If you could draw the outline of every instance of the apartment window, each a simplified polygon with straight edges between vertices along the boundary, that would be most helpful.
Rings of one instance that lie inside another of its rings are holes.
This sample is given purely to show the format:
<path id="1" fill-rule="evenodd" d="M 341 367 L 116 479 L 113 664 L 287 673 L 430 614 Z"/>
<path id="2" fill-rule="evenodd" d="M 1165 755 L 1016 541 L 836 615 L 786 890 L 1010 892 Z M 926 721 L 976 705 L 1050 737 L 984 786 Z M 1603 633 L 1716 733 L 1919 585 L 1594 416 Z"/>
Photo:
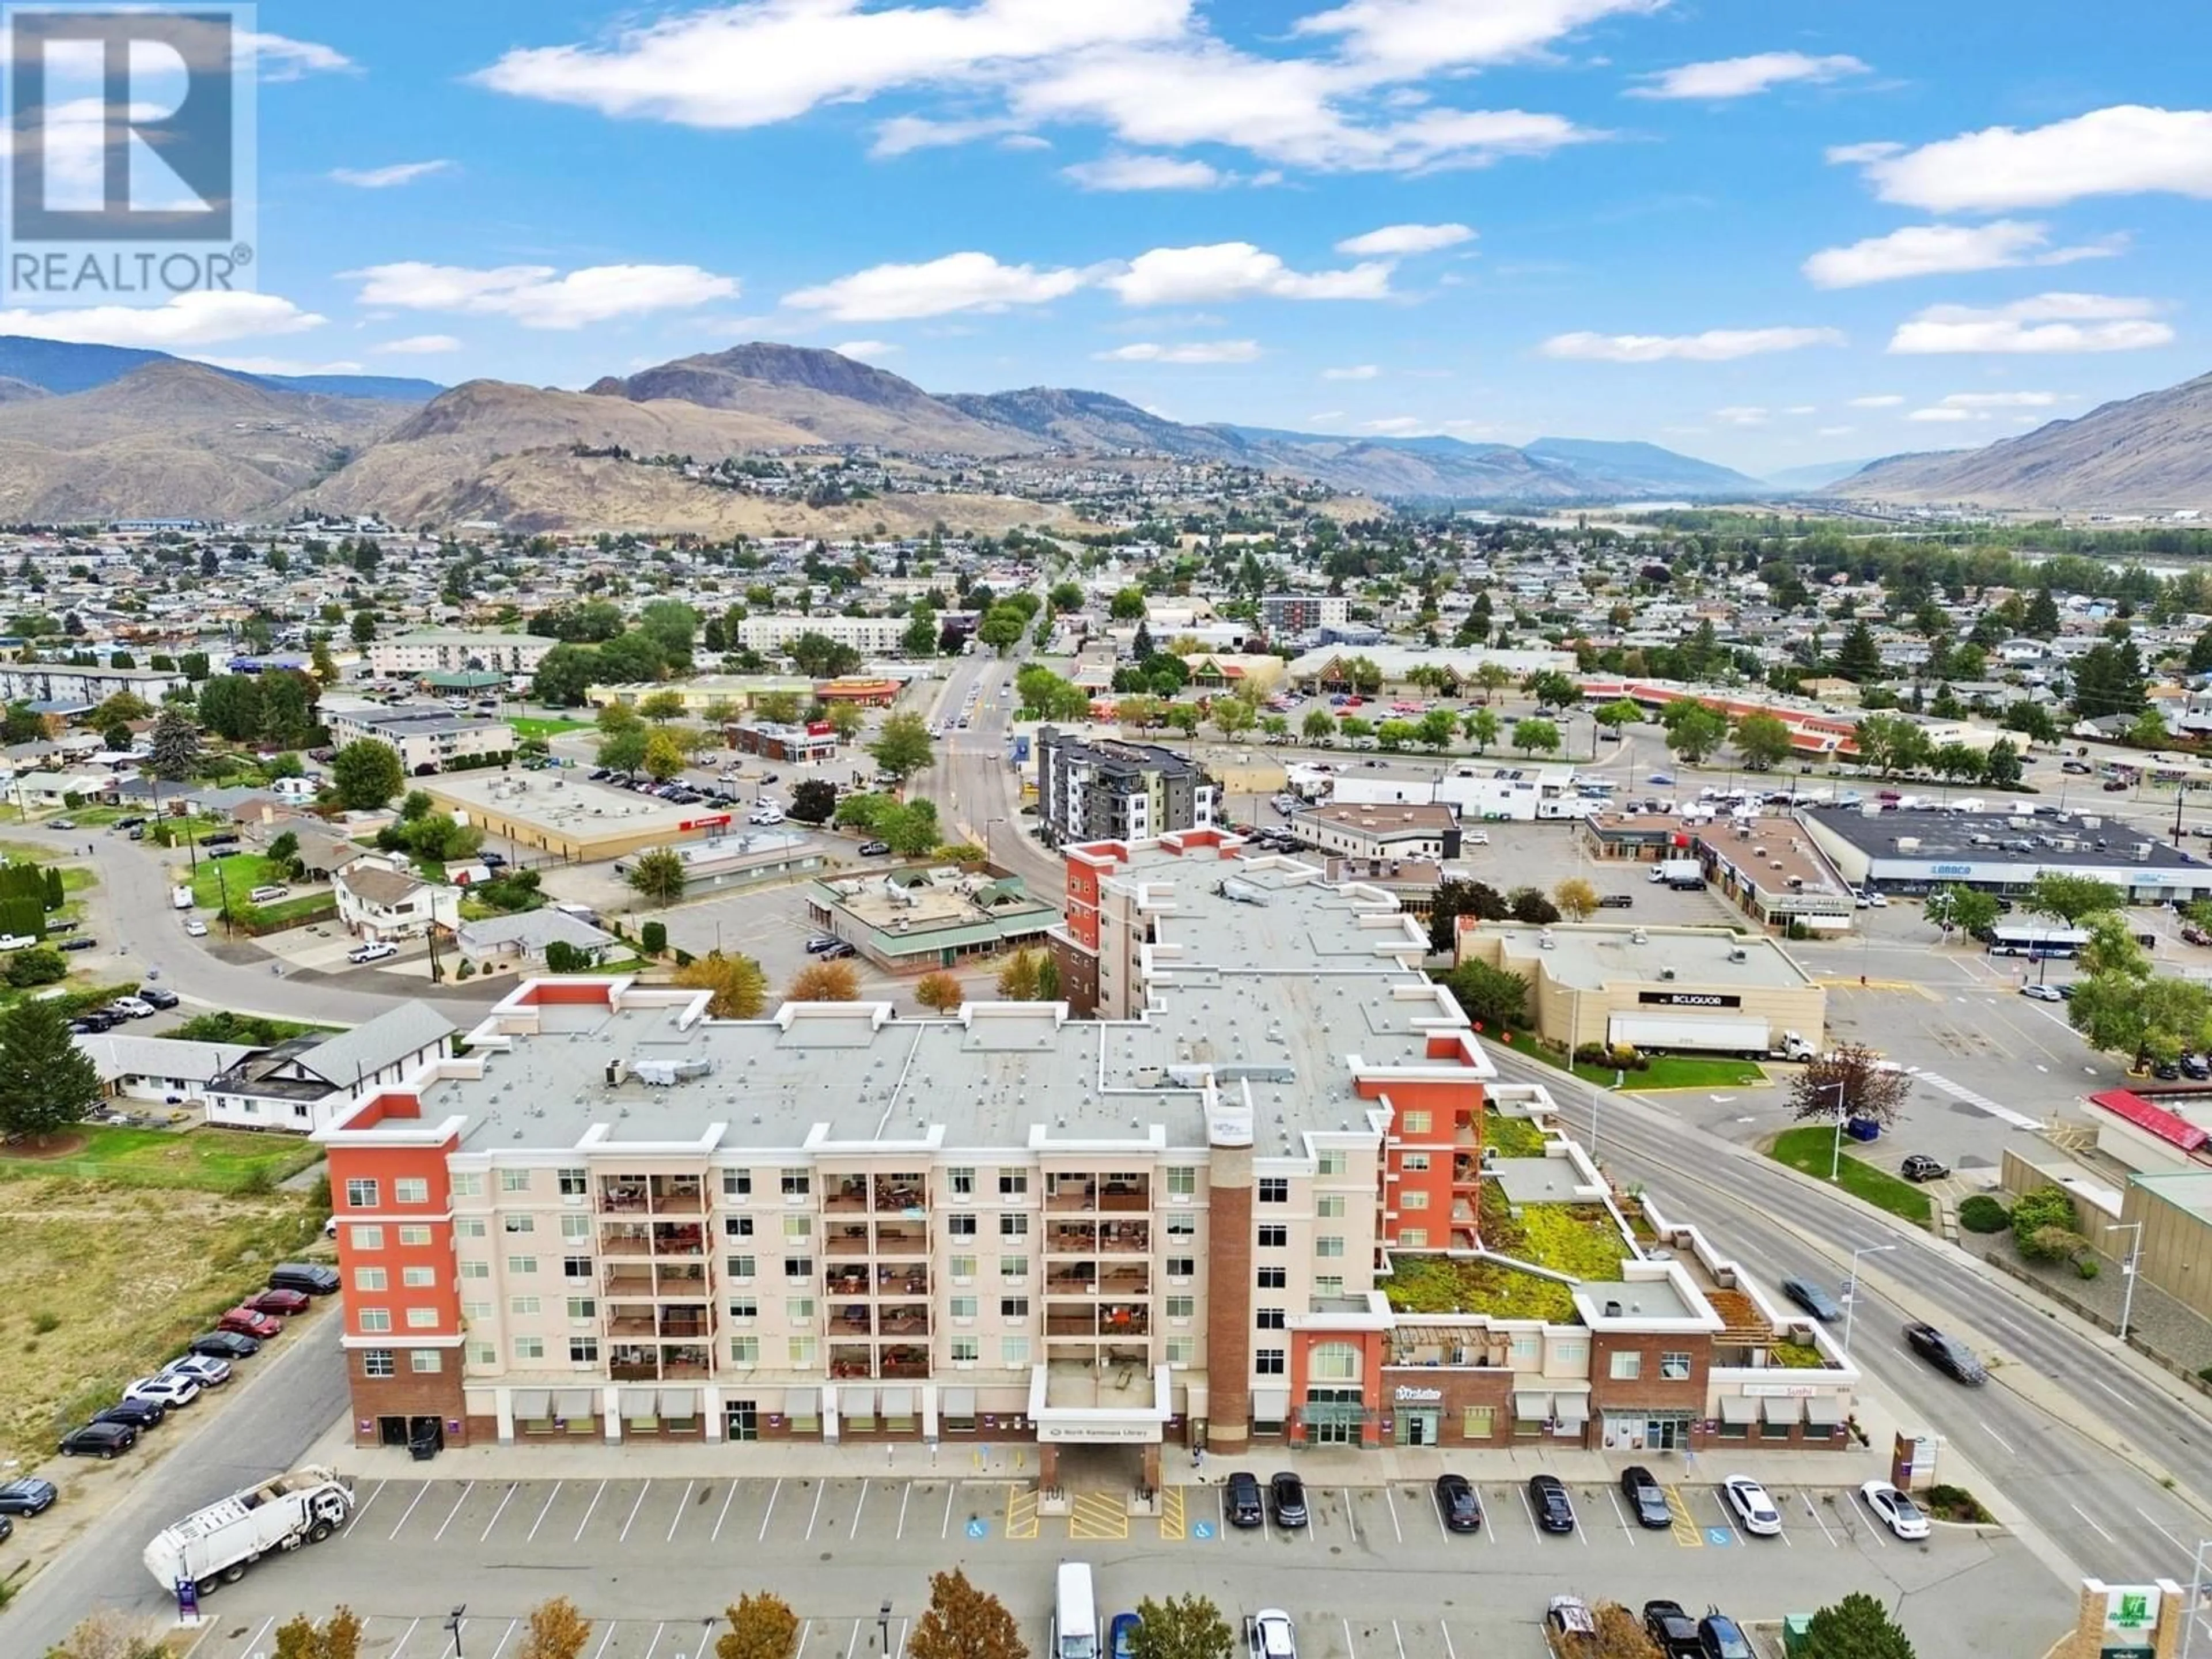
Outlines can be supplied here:
<path id="1" fill-rule="evenodd" d="M 435 1268 L 425 1266 L 411 1266 L 403 1268 L 403 1285 L 411 1288 L 428 1288 L 436 1285 Z"/>
<path id="2" fill-rule="evenodd" d="M 1187 1367 L 1194 1362 L 1195 1351 L 1195 1338 L 1187 1337 L 1169 1337 L 1164 1345 L 1164 1355 L 1166 1362 L 1170 1367 Z"/>
<path id="3" fill-rule="evenodd" d="M 587 1175 L 586 1170 L 565 1167 L 556 1171 L 558 1191 L 562 1196 L 585 1196 L 587 1192 Z"/>
<path id="4" fill-rule="evenodd" d="M 478 1217 L 457 1218 L 453 1224 L 454 1235 L 458 1238 L 480 1239 L 487 1237 L 488 1230 L 483 1218 Z"/>
<path id="5" fill-rule="evenodd" d="M 1261 1224 L 1257 1231 L 1257 1245 L 1261 1248 L 1285 1248 L 1287 1244 L 1287 1226 L 1280 1224 Z"/>
<path id="6" fill-rule="evenodd" d="M 750 1237 L 754 1236 L 753 1218 L 749 1216 L 732 1216 L 725 1218 L 725 1230 L 726 1237 Z"/>
<path id="7" fill-rule="evenodd" d="M 1672 1351 L 1662 1351 L 1660 1356 L 1660 1376 L 1663 1381 L 1686 1381 L 1691 1376 L 1691 1356 L 1687 1352 Z"/>
<path id="8" fill-rule="evenodd" d="M 1280 1267 L 1261 1267 L 1256 1270 L 1256 1287 L 1262 1290 L 1280 1290 L 1287 1288 L 1287 1269 Z"/>
<path id="9" fill-rule="evenodd" d="M 1167 1218 L 1165 1229 L 1166 1237 L 1170 1246 L 1189 1243 L 1196 1238 L 1197 1221 L 1195 1216 L 1188 1214 L 1171 1214 Z"/>
<path id="10" fill-rule="evenodd" d="M 514 1338 L 514 1353 L 518 1363 L 541 1361 L 544 1358 L 544 1340 L 542 1336 L 527 1335 Z"/>
<path id="11" fill-rule="evenodd" d="M 971 1239 L 976 1237 L 978 1230 L 977 1218 L 972 1215 L 961 1214 L 951 1216 L 947 1224 L 950 1237 L 957 1239 Z"/>
<path id="12" fill-rule="evenodd" d="M 791 1256 L 784 1259 L 784 1276 L 788 1279 L 810 1279 L 813 1276 L 814 1265 L 812 1259 L 807 1256 Z"/>
<path id="13" fill-rule="evenodd" d="M 1194 1298 L 1188 1296 L 1171 1296 L 1164 1298 L 1164 1316 L 1171 1320 L 1188 1320 L 1194 1316 Z"/>
<path id="14" fill-rule="evenodd" d="M 442 1369 L 442 1355 L 437 1349 L 410 1349 L 410 1370 L 417 1374 L 429 1374 L 440 1372 Z"/>
<path id="15" fill-rule="evenodd" d="M 1255 1370 L 1256 1374 L 1263 1376 L 1281 1376 L 1286 1374 L 1286 1350 L 1279 1348 L 1261 1348 L 1255 1351 Z"/>
<path id="16" fill-rule="evenodd" d="M 1165 1186 L 1168 1195 L 1173 1199 L 1188 1200 L 1194 1196 L 1197 1172 L 1194 1167 L 1182 1166 L 1172 1166 L 1165 1170 Z"/>
<path id="17" fill-rule="evenodd" d="M 980 1360 L 980 1339 L 970 1337 L 954 1337 L 950 1343 L 950 1357 L 954 1363 L 973 1364 Z"/>
<path id="18" fill-rule="evenodd" d="M 1010 1336 L 1000 1339 L 1002 1367 L 1011 1369 L 1024 1367 L 1030 1364 L 1030 1338 L 1024 1336 Z"/>
<path id="19" fill-rule="evenodd" d="M 596 1316 L 596 1303 L 594 1298 L 588 1297 L 568 1297 L 565 1301 L 567 1316 L 572 1320 L 587 1320 Z"/>
<path id="20" fill-rule="evenodd" d="M 1311 1353 L 1310 1368 L 1313 1379 L 1324 1382 L 1353 1382 L 1360 1379 L 1361 1353 L 1358 1346 L 1350 1343 L 1333 1342 L 1316 1345 Z"/>
<path id="21" fill-rule="evenodd" d="M 406 1325 L 410 1328 L 422 1329 L 435 1329 L 440 1323 L 438 1311 L 434 1308 L 415 1307 L 407 1310 Z"/>
<path id="22" fill-rule="evenodd" d="M 816 1304 L 812 1297 L 794 1297 L 787 1298 L 786 1311 L 787 1323 L 805 1324 L 811 1323 L 815 1317 Z"/>
<path id="23" fill-rule="evenodd" d="M 398 1230 L 398 1243 L 403 1247 L 428 1247 L 432 1242 L 431 1229 L 426 1224 L 402 1224 Z"/>
<path id="24" fill-rule="evenodd" d="M 1517 1360 L 1533 1360 L 1540 1358 L 1541 1347 L 1541 1336 L 1536 1334 L 1517 1333 L 1510 1337 L 1510 1349 L 1511 1358 Z"/>
<path id="25" fill-rule="evenodd" d="M 560 1231 L 563 1241 L 576 1241 L 586 1239 L 590 1237 L 591 1218 L 584 1215 L 562 1215 L 560 1218 Z"/>
<path id="26" fill-rule="evenodd" d="M 1426 1134 L 1431 1130 L 1431 1113 L 1426 1110 L 1407 1110 L 1401 1115 L 1401 1133 L 1407 1134 Z"/>
<path id="27" fill-rule="evenodd" d="M 380 1202 L 380 1184 L 375 1179 L 349 1178 L 345 1185 L 347 1207 L 374 1210 Z"/>
<path id="28" fill-rule="evenodd" d="M 1012 1319 L 1026 1319 L 1030 1315 L 1030 1299 L 1025 1297 L 1003 1297 L 1000 1301 L 1000 1311 L 1002 1318 Z"/>
<path id="29" fill-rule="evenodd" d="M 1029 1268 L 1028 1258 L 1022 1255 L 1008 1255 L 1000 1257 L 1000 1271 L 1002 1280 L 1018 1281 L 1027 1278 Z"/>
<path id="30" fill-rule="evenodd" d="M 464 1279 L 485 1279 L 490 1277 L 490 1267 L 489 1261 L 479 1260 L 464 1260 L 459 1264 L 459 1275 Z"/>
<path id="31" fill-rule="evenodd" d="M 535 1295 L 517 1295 L 510 1297 L 509 1306 L 511 1314 L 516 1316 L 532 1317 L 538 1316 L 541 1311 L 541 1298 Z"/>
<path id="32" fill-rule="evenodd" d="M 814 1336 L 794 1336 L 788 1339 L 787 1348 L 788 1364 L 793 1369 L 811 1370 L 817 1364 L 817 1340 Z"/>
<path id="33" fill-rule="evenodd" d="M 811 1174 L 806 1169 L 783 1169 L 781 1173 L 781 1190 L 787 1198 L 802 1196 L 811 1194 Z"/>
<path id="34" fill-rule="evenodd" d="M 757 1275 L 757 1258 L 750 1255 L 726 1256 L 726 1271 L 732 1279 L 738 1280 L 750 1280 Z"/>
<path id="35" fill-rule="evenodd" d="M 1610 1376 L 1614 1380 L 1635 1380 L 1640 1378 L 1642 1353 L 1636 1351 L 1615 1351 L 1610 1356 Z"/>
<path id="36" fill-rule="evenodd" d="M 482 1197 L 484 1191 L 483 1174 L 480 1171 L 455 1171 L 449 1174 L 449 1189 L 453 1197 Z"/>
<path id="37" fill-rule="evenodd" d="M 384 1247 L 384 1229 L 380 1225 L 354 1225 L 349 1230 L 352 1248 L 356 1250 L 379 1250 Z"/>
<path id="38" fill-rule="evenodd" d="M 493 1304 L 488 1301 L 464 1301 L 461 1304 L 461 1313 L 465 1323 L 479 1324 L 489 1322 L 492 1318 Z"/>
<path id="39" fill-rule="evenodd" d="M 1171 1256 L 1167 1258 L 1165 1266 L 1167 1275 L 1171 1279 L 1189 1279 L 1194 1275 L 1194 1258 L 1185 1256 Z"/>
<path id="40" fill-rule="evenodd" d="M 726 1170 L 722 1172 L 722 1191 L 725 1198 L 744 1198 L 751 1195 L 752 1182 L 750 1170 Z"/>
<path id="41" fill-rule="evenodd" d="M 1320 1195 L 1316 1200 L 1316 1215 L 1322 1218 L 1341 1218 L 1346 1214 L 1346 1200 L 1343 1194 Z"/>
<path id="42" fill-rule="evenodd" d="M 1346 1254 L 1344 1237 L 1325 1235 L 1316 1237 L 1315 1254 L 1319 1258 L 1340 1258 Z"/>
<path id="43" fill-rule="evenodd" d="M 751 1297 L 730 1297 L 726 1304 L 729 1316 L 732 1319 L 751 1320 L 757 1316 L 757 1299 Z"/>
<path id="44" fill-rule="evenodd" d="M 363 1350 L 362 1358 L 363 1376 L 374 1378 L 390 1378 L 396 1374 L 394 1352 L 386 1349 Z"/>
<path id="45" fill-rule="evenodd" d="M 1430 1194 L 1425 1190 L 1414 1188 L 1401 1191 L 1399 1200 L 1401 1209 L 1404 1211 L 1421 1211 L 1429 1207 Z"/>
<path id="46" fill-rule="evenodd" d="M 1028 1188 L 1028 1171 L 1024 1169 L 1001 1169 L 999 1174 L 999 1190 L 1002 1198 L 1018 1198 L 1026 1194 Z"/>
<path id="47" fill-rule="evenodd" d="M 1426 1249 L 1428 1243 L 1428 1235 L 1426 1228 L 1409 1227 L 1399 1230 L 1398 1242 L 1401 1248 L 1411 1249 Z"/>
<path id="48" fill-rule="evenodd" d="M 1318 1297 L 1341 1297 L 1344 1293 L 1344 1279 L 1339 1275 L 1316 1275 L 1313 1281 L 1313 1294 Z"/>
<path id="49" fill-rule="evenodd" d="M 501 1170 L 501 1188 L 503 1193 L 523 1193 L 530 1190 L 534 1172 L 528 1169 L 508 1168 Z"/>
<path id="50" fill-rule="evenodd" d="M 1322 1151 L 1317 1156 L 1317 1173 L 1323 1176 L 1340 1176 L 1346 1173 L 1347 1161 L 1346 1153 L 1341 1151 Z"/>
<path id="51" fill-rule="evenodd" d="M 787 1216 L 783 1218 L 783 1235 L 787 1240 L 804 1240 L 811 1237 L 811 1217 L 804 1215 Z"/>
<path id="52" fill-rule="evenodd" d="M 595 1364 L 599 1357 L 599 1341 L 595 1336 L 571 1336 L 568 1340 L 568 1356 L 571 1363 L 586 1364 Z"/>
<path id="53" fill-rule="evenodd" d="M 1255 1327 L 1262 1330 L 1281 1330 L 1286 1328 L 1286 1310 L 1280 1308 L 1261 1308 L 1255 1310 Z"/>
<path id="54" fill-rule="evenodd" d="M 975 1275 L 978 1258 L 971 1255 L 958 1255 L 949 1258 L 951 1277 L 957 1283 L 971 1283 Z"/>
<path id="55" fill-rule="evenodd" d="M 728 1348 L 731 1361 L 733 1365 L 749 1367 L 757 1366 L 759 1360 L 759 1338 L 753 1336 L 732 1336 L 729 1340 Z"/>
<path id="56" fill-rule="evenodd" d="M 365 1308 L 360 1310 L 361 1328 L 367 1333 L 388 1333 L 392 1328 L 389 1310 L 379 1308 Z"/>
<path id="57" fill-rule="evenodd" d="M 507 1259 L 507 1272 L 512 1275 L 534 1275 L 538 1270 L 538 1259 L 533 1255 L 509 1255 Z"/>
<path id="58" fill-rule="evenodd" d="M 1562 1340 L 1553 1343 L 1553 1352 L 1554 1361 L 1560 1365 L 1582 1365 L 1587 1362 L 1587 1343 L 1581 1340 Z"/>
<path id="59" fill-rule="evenodd" d="M 1000 1218 L 1000 1230 L 1002 1239 L 1019 1239 L 1027 1237 L 1029 1231 L 1029 1218 L 1026 1213 L 1003 1213 Z"/>
<path id="60" fill-rule="evenodd" d="M 949 1304 L 951 1316 L 957 1320 L 972 1320 L 976 1316 L 980 1300 L 973 1295 L 951 1297 Z"/>
<path id="61" fill-rule="evenodd" d="M 471 1340 L 465 1344 L 465 1357 L 468 1364 L 480 1367 L 489 1368 L 498 1364 L 498 1357 L 495 1345 L 489 1340 Z"/>
<path id="62" fill-rule="evenodd" d="M 972 1197 L 975 1192 L 976 1170 L 972 1167 L 954 1167 L 948 1171 L 951 1194 L 957 1197 Z"/>
<path id="63" fill-rule="evenodd" d="M 356 1268 L 355 1276 L 356 1290 L 370 1293 L 382 1291 L 387 1288 L 387 1271 L 380 1267 L 362 1267 Z"/>
<path id="64" fill-rule="evenodd" d="M 590 1279 L 592 1276 L 592 1260 L 589 1256 L 564 1256 L 563 1262 L 563 1276 L 569 1279 Z"/>
<path id="65" fill-rule="evenodd" d="M 534 1232 L 534 1217 L 526 1213 L 509 1212 L 502 1217 L 503 1231 L 512 1235 L 529 1234 Z"/>
<path id="66" fill-rule="evenodd" d="M 422 1205 L 428 1202 L 429 1190 L 427 1177 L 398 1177 L 394 1181 L 395 1202 L 404 1205 Z"/>
<path id="67" fill-rule="evenodd" d="M 1276 1204 L 1287 1203 L 1289 1199 L 1289 1180 L 1285 1177 L 1263 1177 L 1257 1181 L 1257 1202 Z"/>
<path id="68" fill-rule="evenodd" d="M 1425 1173 L 1431 1170 L 1431 1154 L 1425 1152 L 1406 1152 L 1401 1155 L 1401 1164 L 1403 1171 L 1413 1173 Z"/>

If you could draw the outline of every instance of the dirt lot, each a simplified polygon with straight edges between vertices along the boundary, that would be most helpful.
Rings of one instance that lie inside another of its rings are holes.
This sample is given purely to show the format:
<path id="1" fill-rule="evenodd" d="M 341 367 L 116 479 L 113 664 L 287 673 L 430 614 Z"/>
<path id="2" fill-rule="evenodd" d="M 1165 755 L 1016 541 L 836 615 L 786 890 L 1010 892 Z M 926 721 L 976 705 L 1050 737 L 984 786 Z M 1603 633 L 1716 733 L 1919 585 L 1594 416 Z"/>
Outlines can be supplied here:
<path id="1" fill-rule="evenodd" d="M 123 1384 L 168 1360 L 227 1307 L 261 1287 L 267 1267 L 317 1242 L 322 1216 L 301 1194 L 227 1196 L 192 1191 L 141 1191 L 77 1180 L 28 1176 L 0 1184 L 0 1347 L 9 1354 L 9 1384 L 0 1412 L 0 1449 L 34 1462 L 51 1454 L 57 1433 L 117 1398 Z"/>

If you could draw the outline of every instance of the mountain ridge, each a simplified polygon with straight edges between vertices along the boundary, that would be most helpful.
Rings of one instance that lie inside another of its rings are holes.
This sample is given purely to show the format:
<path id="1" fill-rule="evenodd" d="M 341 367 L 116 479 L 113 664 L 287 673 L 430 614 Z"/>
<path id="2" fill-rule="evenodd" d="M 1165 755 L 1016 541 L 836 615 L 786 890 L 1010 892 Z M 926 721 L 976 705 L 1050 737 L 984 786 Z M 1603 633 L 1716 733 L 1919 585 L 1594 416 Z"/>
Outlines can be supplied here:
<path id="1" fill-rule="evenodd" d="M 23 335 L 0 335 L 0 379 L 15 380 L 60 396 L 97 389 L 154 362 L 186 362 L 241 381 L 281 391 L 397 401 L 424 401 L 446 389 L 441 383 L 416 378 L 354 374 L 313 374 L 294 376 L 251 374 L 155 349 L 53 340 Z"/>

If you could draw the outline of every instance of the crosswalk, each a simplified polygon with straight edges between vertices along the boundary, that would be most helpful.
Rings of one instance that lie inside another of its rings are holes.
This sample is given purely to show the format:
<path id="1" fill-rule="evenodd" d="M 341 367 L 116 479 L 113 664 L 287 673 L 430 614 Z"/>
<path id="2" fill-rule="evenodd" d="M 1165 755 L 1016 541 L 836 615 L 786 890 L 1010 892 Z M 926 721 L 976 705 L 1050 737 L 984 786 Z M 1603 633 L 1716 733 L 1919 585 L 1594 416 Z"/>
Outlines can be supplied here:
<path id="1" fill-rule="evenodd" d="M 1905 1073 L 1916 1081 L 1996 1118 L 2014 1128 L 2034 1130 L 2042 1127 L 2041 1120 L 2018 1113 L 1939 1073 L 1915 1066 L 1906 1066 Z"/>

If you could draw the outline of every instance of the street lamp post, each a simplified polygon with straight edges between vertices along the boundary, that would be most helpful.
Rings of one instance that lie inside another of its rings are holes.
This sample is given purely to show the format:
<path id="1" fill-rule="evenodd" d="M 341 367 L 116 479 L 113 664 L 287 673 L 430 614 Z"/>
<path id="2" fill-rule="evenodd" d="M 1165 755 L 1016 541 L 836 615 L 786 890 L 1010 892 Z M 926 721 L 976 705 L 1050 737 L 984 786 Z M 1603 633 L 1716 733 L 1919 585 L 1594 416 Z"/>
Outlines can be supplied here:
<path id="1" fill-rule="evenodd" d="M 987 866 L 994 860 L 993 848 L 994 840 L 992 832 L 995 825 L 1006 821 L 1002 816 L 988 818 L 986 823 L 986 842 Z"/>
<path id="2" fill-rule="evenodd" d="M 893 1604 L 887 1596 L 882 1601 L 879 1611 L 879 1631 L 880 1651 L 888 1656 L 890 1647 L 889 1624 Z"/>
<path id="3" fill-rule="evenodd" d="M 1858 1292 L 1858 1262 L 1863 1255 L 1893 1251 L 1899 1248 L 1895 1243 L 1858 1247 L 1852 1251 L 1849 1281 L 1846 1285 L 1844 1297 L 1845 1323 L 1842 1349 L 1843 1357 L 1847 1362 L 1850 1357 L 1854 1309 Z"/>
<path id="4" fill-rule="evenodd" d="M 462 1659 L 461 1647 L 463 1622 L 465 1611 L 465 1603 L 453 1608 L 443 1627 L 453 1637 L 454 1659 Z"/>
<path id="5" fill-rule="evenodd" d="M 2131 1320 L 2132 1299 L 2137 1277 L 2144 1223 L 2139 1220 L 2136 1222 L 2108 1224 L 2104 1230 L 2106 1234 L 2124 1231 L 2130 1231 L 2133 1235 L 2129 1255 L 2121 1267 L 2125 1282 L 2122 1314 L 2118 1335 L 2120 1341 L 2125 1344 Z"/>
<path id="6" fill-rule="evenodd" d="M 1842 1079 L 1831 1083 L 1813 1085 L 1816 1093 L 1833 1090 L 1837 1096 L 1836 1121 L 1831 1175 L 1831 1184 L 1838 1182 L 1840 1176 L 1840 1145 L 1846 1120 L 1845 1084 Z"/>

